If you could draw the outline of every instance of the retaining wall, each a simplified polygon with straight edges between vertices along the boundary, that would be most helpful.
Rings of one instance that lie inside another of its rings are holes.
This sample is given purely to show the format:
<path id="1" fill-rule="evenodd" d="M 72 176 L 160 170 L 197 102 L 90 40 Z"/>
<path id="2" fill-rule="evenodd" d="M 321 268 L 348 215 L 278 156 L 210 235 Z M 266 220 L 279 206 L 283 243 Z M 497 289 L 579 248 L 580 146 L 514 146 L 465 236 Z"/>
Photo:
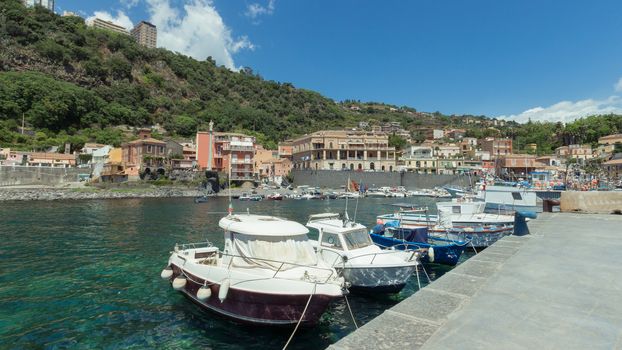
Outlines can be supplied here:
<path id="1" fill-rule="evenodd" d="M 333 188 L 338 188 L 345 185 L 349 177 L 352 180 L 370 187 L 374 186 L 378 187 L 383 186 L 403 186 L 410 189 L 417 188 L 430 188 L 450 185 L 469 186 L 467 177 L 456 175 L 443 175 L 421 174 L 402 172 L 367 172 L 323 170 L 311 171 L 313 170 L 292 170 L 294 185 L 306 185 Z"/>
<path id="2" fill-rule="evenodd" d="M 618 191 L 603 192 L 589 191 L 591 192 L 575 191 L 566 191 L 561 193 L 560 210 L 563 212 L 575 212 L 598 213 L 608 214 L 613 213 L 622 213 L 622 192 Z"/>
<path id="3" fill-rule="evenodd" d="M 83 169 L 79 168 L 59 168 L 45 167 L 23 166 L 0 166 L 0 186 L 13 186 L 36 185 L 56 185 L 71 182 L 75 182 L 79 181 L 78 174 L 90 174 L 90 168 Z"/>

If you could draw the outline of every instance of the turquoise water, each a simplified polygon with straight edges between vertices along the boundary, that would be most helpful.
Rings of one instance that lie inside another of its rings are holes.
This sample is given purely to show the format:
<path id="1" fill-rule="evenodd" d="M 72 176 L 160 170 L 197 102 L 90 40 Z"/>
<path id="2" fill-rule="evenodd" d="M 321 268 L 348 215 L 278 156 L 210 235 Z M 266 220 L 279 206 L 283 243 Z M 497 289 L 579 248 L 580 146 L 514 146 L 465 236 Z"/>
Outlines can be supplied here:
<path id="1" fill-rule="evenodd" d="M 108 349 L 144 348 L 181 349 L 281 349 L 289 336 L 289 331 L 243 326 L 226 320 L 198 308 L 159 277 L 175 243 L 210 241 L 221 247 L 223 239 L 217 224 L 227 207 L 226 198 L 216 198 L 207 203 L 195 205 L 191 199 L 146 199 L 0 203 L 0 348 L 37 349 L 89 348 Z M 290 345 L 290 349 L 323 349 L 355 329 L 344 300 L 333 304 L 325 314 L 319 326 L 309 330 L 300 330 Z M 235 210 L 278 215 L 304 223 L 309 214 L 343 210 L 344 200 L 321 201 L 241 202 L 234 200 Z M 360 326 L 417 290 L 417 279 L 413 278 L 400 294 L 389 296 L 349 296 L 351 308 Z M 358 204 L 357 221 L 372 226 L 377 214 L 393 210 L 383 204 L 393 202 L 404 202 L 404 199 L 361 199 Z M 448 271 L 448 267 L 436 266 L 427 270 L 433 279 Z M 430 199 L 422 199 L 417 204 L 434 205 Z M 350 216 L 354 213 L 355 202 L 350 200 Z"/>

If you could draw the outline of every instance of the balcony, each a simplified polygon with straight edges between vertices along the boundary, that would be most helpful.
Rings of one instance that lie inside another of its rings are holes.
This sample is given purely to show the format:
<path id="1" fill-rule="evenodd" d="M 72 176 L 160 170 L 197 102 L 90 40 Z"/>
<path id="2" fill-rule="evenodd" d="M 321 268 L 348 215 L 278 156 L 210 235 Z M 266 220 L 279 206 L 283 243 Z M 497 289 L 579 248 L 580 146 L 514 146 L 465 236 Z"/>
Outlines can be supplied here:
<path id="1" fill-rule="evenodd" d="M 255 179 L 256 178 L 252 175 L 240 176 L 236 175 L 232 175 L 230 179 L 233 181 L 254 181 Z"/>
<path id="2" fill-rule="evenodd" d="M 236 145 L 224 144 L 222 148 L 225 151 L 235 151 L 252 152 L 254 151 L 254 147 L 252 146 L 240 146 Z"/>
<path id="3" fill-rule="evenodd" d="M 253 160 L 251 159 L 236 159 L 234 157 L 231 161 L 231 163 L 235 165 L 236 164 L 253 164 Z"/>

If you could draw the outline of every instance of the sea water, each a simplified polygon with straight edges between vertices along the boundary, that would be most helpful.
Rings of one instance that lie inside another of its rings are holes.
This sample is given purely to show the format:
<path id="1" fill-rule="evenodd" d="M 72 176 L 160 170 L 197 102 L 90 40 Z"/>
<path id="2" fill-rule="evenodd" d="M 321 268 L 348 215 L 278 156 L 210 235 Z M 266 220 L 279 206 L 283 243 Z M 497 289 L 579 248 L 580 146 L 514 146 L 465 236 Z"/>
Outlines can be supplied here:
<path id="1" fill-rule="evenodd" d="M 281 349 L 292 331 L 240 325 L 201 309 L 173 289 L 160 275 L 175 244 L 208 240 L 221 247 L 224 235 L 218 225 L 219 219 L 226 214 L 227 198 L 211 198 L 208 203 L 196 204 L 189 198 L 169 199 L 88 200 L 41 202 L 0 202 L 0 348 L 15 349 L 142 349 L 146 348 L 173 349 Z M 290 349 L 323 349 L 355 329 L 345 301 L 332 303 L 316 328 L 299 331 L 290 345 Z M 310 214 L 344 211 L 345 200 L 298 200 L 243 202 L 233 199 L 234 211 L 276 215 L 304 223 Z M 348 295 L 352 311 L 359 327 L 418 290 L 417 279 L 413 277 L 401 293 L 392 295 Z M 369 227 L 375 225 L 375 216 L 396 210 L 387 204 L 407 201 L 416 205 L 434 206 L 432 198 L 403 199 L 366 198 L 348 201 L 349 216 Z M 438 265 L 426 267 L 431 279 L 437 278 L 452 268 Z M 423 285 L 427 284 L 427 278 L 421 273 L 420 280 Z"/>

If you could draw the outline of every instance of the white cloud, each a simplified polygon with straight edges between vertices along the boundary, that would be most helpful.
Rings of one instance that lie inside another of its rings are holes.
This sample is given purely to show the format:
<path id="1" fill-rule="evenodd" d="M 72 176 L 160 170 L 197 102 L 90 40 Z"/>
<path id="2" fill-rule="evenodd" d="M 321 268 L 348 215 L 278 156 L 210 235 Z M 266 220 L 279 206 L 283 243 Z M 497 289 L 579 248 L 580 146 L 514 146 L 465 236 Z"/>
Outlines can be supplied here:
<path id="1" fill-rule="evenodd" d="M 251 41 L 245 36 L 234 38 L 230 29 L 224 22 L 211 0 L 187 0 L 183 7 L 183 13 L 178 9 L 171 6 L 171 0 L 146 0 L 151 17 L 149 21 L 158 27 L 158 45 L 193 57 L 197 59 L 202 60 L 210 56 L 219 64 L 223 65 L 230 69 L 237 69 L 231 55 L 245 49 L 251 50 L 255 48 Z"/>
<path id="2" fill-rule="evenodd" d="M 622 92 L 622 76 L 616 83 L 615 85 L 614 83 L 614 90 L 617 92 Z"/>
<path id="3" fill-rule="evenodd" d="M 622 113 L 622 99 L 618 96 L 613 95 L 606 99 L 602 100 L 587 99 L 578 101 L 562 101 L 547 107 L 537 107 L 529 109 L 519 114 L 507 116 L 499 116 L 498 118 L 513 120 L 520 123 L 526 122 L 529 120 L 533 121 L 570 122 L 579 118 L 591 115 L 613 113 Z"/>
<path id="4" fill-rule="evenodd" d="M 92 21 L 96 18 L 111 22 L 118 25 L 122 26 L 130 31 L 133 27 L 133 24 L 129 17 L 122 11 L 118 10 L 116 17 L 110 13 L 106 11 L 95 11 L 92 16 L 88 17 L 86 20 L 87 24 Z"/>
<path id="5" fill-rule="evenodd" d="M 120 0 L 120 3 L 125 7 L 129 9 L 134 7 L 137 6 L 140 1 L 141 0 Z"/>
<path id="6" fill-rule="evenodd" d="M 269 0 L 266 6 L 261 5 L 258 3 L 253 3 L 248 5 L 245 14 L 248 18 L 255 19 L 259 16 L 264 15 L 270 15 L 274 12 L 275 6 L 275 0 Z"/>

